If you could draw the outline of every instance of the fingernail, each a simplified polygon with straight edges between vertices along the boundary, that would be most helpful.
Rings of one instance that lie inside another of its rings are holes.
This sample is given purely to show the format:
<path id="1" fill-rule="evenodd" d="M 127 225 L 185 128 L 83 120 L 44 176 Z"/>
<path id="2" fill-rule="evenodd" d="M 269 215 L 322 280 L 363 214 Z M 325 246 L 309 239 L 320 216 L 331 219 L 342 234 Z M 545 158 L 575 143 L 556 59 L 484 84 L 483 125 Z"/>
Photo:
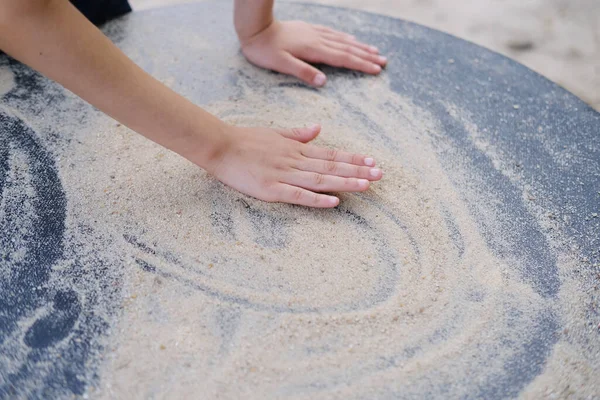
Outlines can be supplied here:
<path id="1" fill-rule="evenodd" d="M 319 86 L 319 87 L 324 85 L 326 81 L 326 77 L 324 74 L 320 73 L 314 77 L 313 83 L 315 86 Z"/>
<path id="2" fill-rule="evenodd" d="M 370 46 L 369 49 L 373 52 L 378 52 L 378 48 L 374 46 Z"/>
<path id="3" fill-rule="evenodd" d="M 380 175 L 381 171 L 381 170 L 377 168 L 374 168 L 370 170 L 370 174 L 372 177 L 376 177 Z"/>
<path id="4" fill-rule="evenodd" d="M 330 196 L 329 199 L 329 203 L 333 205 L 337 205 L 339 200 L 337 197 Z"/>
<path id="5" fill-rule="evenodd" d="M 364 163 L 366 163 L 364 164 L 368 166 L 372 166 L 374 165 L 374 161 L 373 158 L 368 157 L 370 158 L 365 158 Z"/>
<path id="6" fill-rule="evenodd" d="M 312 125 L 308 128 L 312 131 L 315 131 L 319 129 L 320 127 L 320 125 L 318 124 L 314 124 Z"/>
<path id="7" fill-rule="evenodd" d="M 382 72 L 381 71 L 381 67 L 379 65 L 375 64 L 373 64 L 373 67 L 375 68 L 373 68 L 376 73 Z"/>
<path id="8" fill-rule="evenodd" d="M 369 185 L 369 181 L 365 179 L 358 179 L 358 183 L 359 187 L 367 187 Z"/>
<path id="9" fill-rule="evenodd" d="M 386 62 L 387 64 L 387 58 L 384 56 L 379 56 L 378 58 L 380 62 L 385 64 Z"/>

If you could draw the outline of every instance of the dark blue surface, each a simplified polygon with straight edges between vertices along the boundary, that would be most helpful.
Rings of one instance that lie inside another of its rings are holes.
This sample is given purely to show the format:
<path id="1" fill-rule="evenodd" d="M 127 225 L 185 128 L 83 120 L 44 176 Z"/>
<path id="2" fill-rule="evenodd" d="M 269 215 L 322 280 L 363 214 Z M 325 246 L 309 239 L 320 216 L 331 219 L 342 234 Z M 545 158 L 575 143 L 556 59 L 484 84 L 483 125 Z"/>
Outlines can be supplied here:
<path id="1" fill-rule="evenodd" d="M 532 187 L 542 189 L 545 196 L 537 200 L 539 207 L 553 213 L 560 211 L 563 241 L 571 244 L 592 264 L 600 261 L 600 218 L 589 218 L 600 210 L 600 115 L 574 96 L 528 69 L 499 55 L 445 34 L 391 18 L 332 8 L 321 8 L 327 12 L 314 13 L 312 6 L 284 5 L 279 10 L 281 15 L 327 24 L 355 34 L 365 41 L 378 44 L 382 52 L 391 55 L 387 72 L 392 88 L 435 116 L 443 127 L 439 156 L 456 185 L 464 185 L 466 168 L 475 187 L 500 201 L 492 226 L 487 218 L 477 218 L 489 246 L 501 257 L 518 260 L 519 273 L 523 280 L 551 303 L 555 300 L 560 284 L 554 253 L 535 218 L 524 203 L 521 189 L 493 165 L 493 161 L 474 145 L 464 124 L 449 113 L 446 104 L 452 104 L 467 112 L 469 117 L 486 135 L 486 139 L 509 163 L 506 168 Z M 89 279 L 77 267 L 57 272 L 51 268 L 64 257 L 63 240 L 68 199 L 62 188 L 53 153 L 41 146 L 36 132 L 11 113 L 0 110 L 0 194 L 6 190 L 9 152 L 17 150 L 26 155 L 30 168 L 32 196 L 3 203 L 4 219 L 0 220 L 0 273 L 0 349 L 4 350 L 2 357 L 10 357 L 14 347 L 2 347 L 20 322 L 45 309 L 20 340 L 28 356 L 16 373 L 6 374 L 0 369 L 0 397 L 58 398 L 83 393 L 87 384 L 95 382 L 97 365 L 88 362 L 94 350 L 102 350 L 97 338 L 107 333 L 106 321 L 94 314 L 93 294 L 84 302 L 81 294 L 72 288 L 46 289 L 52 274 L 69 274 L 74 285 L 78 279 Z M 514 397 L 541 372 L 562 328 L 553 308 L 548 306 L 525 326 L 521 344 L 498 338 L 502 346 L 510 347 L 514 353 L 502 375 L 490 374 L 473 383 L 470 398 L 497 398 Z M 1 65 L 8 65 L 15 74 L 17 86 L 2 98 L 3 105 L 27 107 L 30 114 L 42 114 L 49 104 L 62 101 L 63 92 L 23 66 L 3 57 Z M 229 19 L 227 7 L 216 3 L 202 3 L 134 15 L 128 21 L 110 26 L 108 32 L 113 40 L 126 41 L 128 23 L 146 19 L 153 23 L 191 25 L 208 14 L 225 25 Z M 23 238 L 27 244 L 26 258 L 13 262 L 15 252 L 13 238 L 23 234 L 20 226 L 27 219 L 36 227 Z M 211 33 L 211 26 L 199 24 L 196 30 L 229 46 L 235 43 L 224 28 Z M 127 235 L 125 239 L 146 253 L 168 259 L 171 255 Z M 418 347 L 381 362 L 383 370 L 420 352 Z M 350 16 L 358 17 L 378 30 L 361 30 L 347 22 Z M 473 214 L 482 216 L 486 210 L 471 197 L 465 197 Z M 137 262 L 144 271 L 165 276 L 161 270 L 141 259 Z M 381 392 L 377 397 L 400 398 L 411 393 L 408 384 L 405 393 Z M 227 231 L 227 215 L 216 214 L 213 222 Z M 350 73 L 325 67 L 330 80 Z M 576 156 L 570 164 L 560 163 L 559 156 L 570 151 Z M 343 103 L 343 95 L 333 87 L 322 90 L 323 95 L 337 96 Z M 224 71 L 235 91 L 238 71 Z M 97 263 L 97 275 L 110 266 L 92 258 L 85 262 Z M 258 309 L 263 306 L 235 298 L 231 302 Z M 49 362 L 54 366 L 41 376 L 36 366 Z M 36 381 L 36 390 L 21 391 L 25 381 Z M 446 332 L 437 332 L 429 341 L 444 340 Z M 268 235 L 261 240 L 276 247 L 277 241 Z M 148 46 L 161 39 L 158 31 L 148 41 Z M 463 246 L 458 230 L 453 239 L 458 247 Z M 105 281 L 97 277 L 103 290 L 112 290 Z M 219 97 L 207 83 L 207 96 Z M 348 111 L 359 115 L 362 111 L 346 104 Z M 383 209 L 388 218 L 402 224 L 394 215 Z M 377 121 L 370 121 L 373 131 L 378 131 Z M 598 317 L 598 311 L 591 310 L 588 318 Z M 360 224 L 360 213 L 354 212 L 356 223 Z M 492 232 L 504 232 L 500 241 Z M 454 165 L 458 156 L 465 165 Z M 196 287 L 210 294 L 210 288 Z M 182 81 L 195 78 L 181 75 Z M 449 214 L 448 225 L 454 224 Z M 303 88 L 301 84 L 285 83 Z"/>
<path id="2" fill-rule="evenodd" d="M 22 113 L 38 115 L 64 100 L 64 91 L 58 87 L 48 84 L 45 78 L 5 56 L 0 56 L 0 67 L 8 67 L 14 73 L 15 87 L 3 96 L 0 111 L 0 286 L 0 399 L 24 398 L 47 399 L 83 394 L 90 380 L 96 379 L 95 368 L 89 368 L 91 356 L 101 349 L 97 339 L 108 329 L 105 317 L 98 315 L 98 297 L 114 297 L 116 288 L 106 272 L 111 266 L 102 261 L 97 254 L 89 254 L 87 243 L 93 242 L 88 227 L 81 226 L 73 233 L 79 237 L 67 248 L 64 243 L 68 201 L 60 179 L 54 155 L 41 144 L 40 136 L 48 143 L 56 141 L 66 142 L 58 131 L 36 132 L 18 117 Z M 81 294 L 81 282 L 97 281 L 99 292 L 89 291 Z M 11 166 L 11 156 L 19 155 L 22 161 Z M 60 262 L 69 262 L 66 267 L 55 269 Z M 29 325 L 22 335 L 19 325 Z M 9 179 L 11 168 L 15 175 Z"/>

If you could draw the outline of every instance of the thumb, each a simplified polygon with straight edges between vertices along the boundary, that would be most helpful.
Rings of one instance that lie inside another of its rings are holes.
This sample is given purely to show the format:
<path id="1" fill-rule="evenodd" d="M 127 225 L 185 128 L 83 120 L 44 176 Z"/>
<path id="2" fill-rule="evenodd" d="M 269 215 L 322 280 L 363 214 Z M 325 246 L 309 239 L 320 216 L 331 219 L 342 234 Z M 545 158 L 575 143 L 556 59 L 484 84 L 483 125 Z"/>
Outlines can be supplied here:
<path id="1" fill-rule="evenodd" d="M 321 71 L 316 68 L 286 52 L 285 51 L 282 55 L 281 61 L 277 64 L 275 70 L 279 72 L 294 76 L 300 79 L 311 86 L 320 87 L 326 83 L 326 76 Z"/>
<path id="2" fill-rule="evenodd" d="M 310 127 L 301 128 L 285 129 L 280 129 L 276 131 L 284 137 L 304 143 L 306 143 L 312 140 L 319 134 L 321 130 L 321 125 L 316 124 Z"/>

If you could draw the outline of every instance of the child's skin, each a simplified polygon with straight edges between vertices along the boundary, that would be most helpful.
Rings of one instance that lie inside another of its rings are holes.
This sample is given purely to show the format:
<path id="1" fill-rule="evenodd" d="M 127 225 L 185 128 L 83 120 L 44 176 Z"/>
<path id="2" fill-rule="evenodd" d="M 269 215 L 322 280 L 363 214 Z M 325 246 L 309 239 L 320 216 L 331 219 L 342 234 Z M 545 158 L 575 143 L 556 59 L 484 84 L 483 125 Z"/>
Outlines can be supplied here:
<path id="1" fill-rule="evenodd" d="M 195 163 L 226 184 L 245 194 L 270 202 L 284 202 L 314 207 L 335 207 L 340 199 L 320 192 L 350 192 L 367 190 L 370 182 L 381 179 L 382 172 L 370 157 L 315 146 L 308 143 L 320 133 L 320 126 L 290 129 L 246 128 L 229 125 L 179 95 L 156 80 L 136 65 L 66 0 L 0 0 L 0 49 L 59 83 L 126 126 Z M 386 62 L 374 47 L 358 42 L 351 36 L 327 28 L 298 21 L 282 22 L 274 20 L 272 13 L 273 0 L 235 0 L 235 26 L 245 57 L 255 65 L 296 76 L 312 86 L 322 86 L 327 79 L 320 71 L 301 60 L 349 68 L 377 75 Z"/>

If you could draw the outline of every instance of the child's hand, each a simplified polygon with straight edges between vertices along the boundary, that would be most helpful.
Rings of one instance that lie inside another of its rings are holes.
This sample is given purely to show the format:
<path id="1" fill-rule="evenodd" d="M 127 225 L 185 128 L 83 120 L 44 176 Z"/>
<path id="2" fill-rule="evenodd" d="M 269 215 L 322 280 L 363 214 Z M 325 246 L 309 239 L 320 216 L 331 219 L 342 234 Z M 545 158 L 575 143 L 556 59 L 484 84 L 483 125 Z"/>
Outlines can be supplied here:
<path id="1" fill-rule="evenodd" d="M 243 53 L 249 61 L 258 66 L 298 77 L 308 84 L 319 87 L 325 85 L 326 77 L 322 72 L 305 62 L 316 63 L 322 63 L 337 67 L 343 67 L 364 72 L 370 74 L 378 74 L 387 61 L 385 57 L 379 55 L 376 48 L 360 42 L 350 35 L 322 26 L 309 24 L 301 21 L 291 21 L 281 22 L 274 20 L 271 24 L 258 33 L 248 38 L 239 37 Z"/>
<path id="2" fill-rule="evenodd" d="M 268 202 L 283 202 L 321 208 L 336 207 L 339 203 L 339 198 L 332 196 L 319 194 L 316 192 L 354 192 L 367 190 L 371 181 L 376 181 L 382 178 L 382 171 L 376 168 L 372 168 L 375 164 L 374 160 L 365 156 L 305 144 L 315 138 L 320 133 L 320 125 L 309 128 L 285 130 L 263 128 L 251 128 L 231 127 L 226 144 L 206 169 L 224 183 L 243 193 Z"/>

